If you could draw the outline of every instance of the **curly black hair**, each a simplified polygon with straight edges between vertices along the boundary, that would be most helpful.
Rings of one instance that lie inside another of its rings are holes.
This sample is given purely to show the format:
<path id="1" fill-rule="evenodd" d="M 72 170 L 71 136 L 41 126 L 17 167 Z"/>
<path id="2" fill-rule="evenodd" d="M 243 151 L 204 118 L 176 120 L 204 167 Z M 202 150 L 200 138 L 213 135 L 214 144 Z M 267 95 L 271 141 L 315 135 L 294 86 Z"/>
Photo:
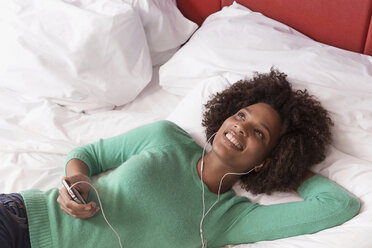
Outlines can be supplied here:
<path id="1" fill-rule="evenodd" d="M 269 194 L 275 191 L 288 191 L 295 190 L 310 167 L 324 160 L 327 148 L 331 141 L 331 127 L 333 123 L 327 110 L 322 107 L 320 102 L 306 90 L 293 90 L 291 84 L 286 80 L 287 75 L 271 67 L 270 73 L 264 74 L 255 73 L 254 77 L 250 80 L 240 80 L 227 89 L 212 96 L 205 106 L 205 111 L 203 115 L 202 125 L 206 128 L 206 135 L 208 140 L 214 133 L 216 133 L 227 118 L 233 115 L 239 110 L 247 106 L 258 103 L 265 103 L 269 105 L 278 112 L 282 123 L 282 127 L 279 141 L 269 154 L 268 166 L 263 167 L 259 172 L 253 171 L 247 175 L 241 177 L 242 188 L 255 194 L 261 193 L 265 193 Z"/>

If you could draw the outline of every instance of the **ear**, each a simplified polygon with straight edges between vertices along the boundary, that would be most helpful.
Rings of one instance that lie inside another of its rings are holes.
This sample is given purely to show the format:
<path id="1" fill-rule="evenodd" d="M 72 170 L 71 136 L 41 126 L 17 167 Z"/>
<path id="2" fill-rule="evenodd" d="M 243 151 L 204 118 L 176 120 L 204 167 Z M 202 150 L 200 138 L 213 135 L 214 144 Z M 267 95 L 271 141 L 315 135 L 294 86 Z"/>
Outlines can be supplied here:
<path id="1" fill-rule="evenodd" d="M 259 165 L 254 168 L 255 172 L 259 172 L 261 169 L 266 168 L 269 164 L 271 160 L 272 159 L 268 158 L 266 159 Z"/>

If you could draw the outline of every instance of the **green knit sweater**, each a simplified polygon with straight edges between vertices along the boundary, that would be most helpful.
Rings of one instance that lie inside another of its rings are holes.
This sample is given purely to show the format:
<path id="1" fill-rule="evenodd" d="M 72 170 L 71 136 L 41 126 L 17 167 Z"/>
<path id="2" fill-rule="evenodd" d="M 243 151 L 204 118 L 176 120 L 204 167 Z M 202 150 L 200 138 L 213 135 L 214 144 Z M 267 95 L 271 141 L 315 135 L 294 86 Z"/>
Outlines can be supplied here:
<path id="1" fill-rule="evenodd" d="M 159 247 L 184 248 L 201 247 L 199 226 L 202 215 L 202 189 L 196 166 L 202 154 L 202 150 L 187 133 L 171 122 L 161 121 L 132 130 L 119 136 L 104 140 L 75 149 L 67 156 L 67 162 L 74 158 L 84 161 L 90 169 L 90 177 L 108 170 L 115 169 L 106 175 L 99 177 L 95 185 L 101 197 L 104 211 L 109 221 L 120 235 L 124 247 Z M 265 206 L 252 203 L 247 198 L 236 196 L 232 190 L 222 194 L 220 200 L 204 220 L 203 230 L 204 236 L 208 241 L 209 248 L 231 244 L 248 243 L 263 240 L 270 240 L 310 233 L 341 224 L 356 215 L 359 209 L 359 202 L 343 189 L 322 176 L 317 175 L 305 181 L 297 191 L 304 201 Z M 58 188 L 47 191 L 31 190 L 21 192 L 25 200 L 29 223 L 29 229 L 32 248 L 57 247 L 119 247 L 117 238 L 105 221 L 100 211 L 90 219 L 76 219 L 63 212 L 57 202 Z M 215 201 L 217 196 L 206 188 L 205 198 L 207 210 Z M 98 204 L 94 191 L 91 190 L 89 198 Z"/>

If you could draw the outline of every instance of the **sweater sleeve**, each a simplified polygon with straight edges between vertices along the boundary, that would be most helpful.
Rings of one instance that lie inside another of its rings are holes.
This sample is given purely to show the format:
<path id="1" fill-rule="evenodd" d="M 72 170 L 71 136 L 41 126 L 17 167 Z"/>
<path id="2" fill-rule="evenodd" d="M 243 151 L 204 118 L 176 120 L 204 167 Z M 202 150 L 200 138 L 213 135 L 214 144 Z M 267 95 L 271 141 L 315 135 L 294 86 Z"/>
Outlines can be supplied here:
<path id="1" fill-rule="evenodd" d="M 231 212 L 235 212 L 235 216 L 225 232 L 228 243 L 234 244 L 241 243 L 248 243 L 266 240 L 271 240 L 293 236 L 314 233 L 324 229 L 339 225 L 350 219 L 358 213 L 360 206 L 359 201 L 345 190 L 331 181 L 319 175 L 315 175 L 308 179 L 299 187 L 298 192 L 304 201 L 270 205 L 261 205 L 255 204 L 250 208 L 244 207 L 245 203 L 232 208 Z"/>
<path id="2" fill-rule="evenodd" d="M 173 123 L 168 121 L 161 121 L 139 127 L 120 135 L 106 139 L 101 139 L 97 142 L 73 149 L 67 156 L 65 166 L 72 159 L 78 159 L 84 162 L 89 168 L 90 176 L 96 175 L 102 172 L 118 167 L 132 156 L 140 153 L 145 150 L 155 147 L 159 147 L 169 145 L 176 143 L 178 139 L 185 137 L 190 138 L 187 133 Z"/>

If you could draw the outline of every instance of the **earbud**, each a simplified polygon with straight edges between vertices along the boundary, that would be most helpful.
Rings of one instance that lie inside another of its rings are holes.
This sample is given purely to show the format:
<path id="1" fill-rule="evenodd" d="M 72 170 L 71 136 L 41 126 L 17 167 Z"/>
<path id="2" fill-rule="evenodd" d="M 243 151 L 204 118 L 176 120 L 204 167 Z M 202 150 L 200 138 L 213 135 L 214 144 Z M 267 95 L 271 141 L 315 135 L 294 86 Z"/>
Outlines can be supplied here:
<path id="1" fill-rule="evenodd" d="M 254 169 L 257 169 L 263 167 L 264 164 L 262 162 L 261 164 L 255 167 Z"/>

